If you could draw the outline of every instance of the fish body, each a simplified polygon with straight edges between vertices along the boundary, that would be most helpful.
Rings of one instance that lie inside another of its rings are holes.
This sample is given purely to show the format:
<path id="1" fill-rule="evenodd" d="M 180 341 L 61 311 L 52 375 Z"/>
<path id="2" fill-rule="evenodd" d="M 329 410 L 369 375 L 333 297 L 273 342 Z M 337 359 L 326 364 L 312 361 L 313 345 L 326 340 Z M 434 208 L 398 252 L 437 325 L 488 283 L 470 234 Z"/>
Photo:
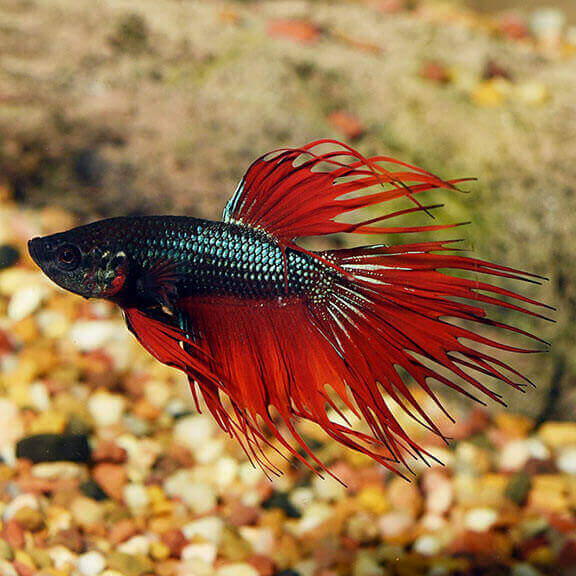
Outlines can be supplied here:
<path id="1" fill-rule="evenodd" d="M 498 380 L 522 391 L 531 382 L 501 356 L 536 351 L 482 334 L 481 326 L 543 342 L 522 329 L 489 317 L 489 308 L 500 307 L 541 319 L 543 304 L 488 281 L 498 277 L 538 283 L 538 276 L 460 254 L 453 240 L 382 244 L 316 252 L 303 249 L 297 238 L 337 233 L 390 235 L 447 230 L 455 225 L 381 225 L 386 221 L 420 213 L 429 215 L 438 205 L 422 206 L 416 195 L 442 187 L 456 191 L 461 180 L 444 180 L 422 169 L 384 155 L 368 158 L 343 143 L 324 139 L 299 148 L 279 149 L 254 161 L 225 208 L 221 222 L 182 216 L 157 216 L 107 219 L 29 242 L 31 257 L 55 283 L 81 296 L 109 299 L 121 307 L 129 329 L 153 357 L 186 373 L 199 411 L 201 398 L 222 429 L 237 439 L 253 461 L 272 474 L 278 471 L 266 455 L 267 445 L 319 472 L 331 472 L 301 437 L 296 423 L 304 418 L 318 425 L 331 438 L 399 473 L 409 457 L 432 458 L 407 432 L 397 417 L 398 409 L 444 440 L 442 430 L 413 391 L 417 387 L 450 418 L 430 382 L 434 381 L 475 399 L 477 393 L 502 403 L 492 384 Z M 406 207 L 351 223 L 343 219 L 347 214 L 405 199 Z"/>
<path id="2" fill-rule="evenodd" d="M 279 242 L 265 233 L 243 225 L 182 216 L 112 217 L 65 232 L 31 240 L 28 248 L 35 259 L 54 262 L 52 277 L 57 282 L 64 282 L 71 270 L 59 272 L 57 260 L 59 251 L 71 246 L 79 250 L 84 275 L 71 290 L 87 297 L 101 296 L 117 303 L 133 306 L 145 306 L 160 303 L 162 289 L 170 289 L 172 300 L 203 296 L 208 297 L 226 296 L 242 299 L 268 299 L 292 297 L 311 294 L 322 286 L 324 276 L 329 276 L 330 270 L 309 255 L 289 247 L 283 248 Z M 113 283 L 121 280 L 122 288 L 114 289 Z M 122 270 L 116 268 L 120 263 Z"/>

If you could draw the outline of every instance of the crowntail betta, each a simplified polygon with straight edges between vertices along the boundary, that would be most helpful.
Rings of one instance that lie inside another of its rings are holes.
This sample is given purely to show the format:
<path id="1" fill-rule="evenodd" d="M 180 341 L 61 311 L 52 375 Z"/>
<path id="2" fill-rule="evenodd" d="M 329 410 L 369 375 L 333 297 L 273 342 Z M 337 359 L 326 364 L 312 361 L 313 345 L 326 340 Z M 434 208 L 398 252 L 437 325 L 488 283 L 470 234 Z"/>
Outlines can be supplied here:
<path id="1" fill-rule="evenodd" d="M 532 281 L 536 276 L 459 254 L 451 240 L 379 245 L 311 252 L 295 242 L 298 238 L 338 233 L 401 234 L 446 229 L 453 225 L 384 226 L 382 222 L 438 207 L 421 205 L 418 194 L 438 188 L 456 189 L 461 180 L 444 180 L 427 171 L 387 156 L 365 157 L 351 147 L 333 140 L 318 140 L 300 148 L 279 149 L 253 162 L 224 210 L 222 222 L 179 216 L 122 217 L 103 220 L 28 242 L 31 256 L 47 275 L 61 287 L 87 298 L 104 298 L 121 306 L 127 325 L 143 346 L 158 360 L 187 374 L 198 408 L 200 395 L 222 430 L 237 438 L 248 455 L 268 471 L 273 467 L 263 448 L 271 445 L 320 472 L 326 469 L 297 429 L 297 420 L 306 419 L 320 426 L 328 436 L 396 471 L 407 463 L 407 456 L 426 458 L 428 453 L 407 433 L 397 417 L 398 408 L 444 439 L 443 433 L 413 391 L 416 385 L 444 411 L 431 384 L 433 380 L 472 397 L 469 388 L 500 402 L 501 397 L 479 377 L 485 376 L 522 390 L 530 380 L 501 359 L 494 351 L 531 352 L 477 332 L 481 325 L 534 337 L 518 328 L 489 318 L 486 307 L 493 305 L 543 318 L 526 305 L 544 305 L 480 278 L 499 277 Z M 410 206 L 351 224 L 341 220 L 341 216 L 403 198 Z M 349 423 L 346 412 L 364 421 L 361 430 Z M 459 273 L 474 272 L 473 280 Z"/>

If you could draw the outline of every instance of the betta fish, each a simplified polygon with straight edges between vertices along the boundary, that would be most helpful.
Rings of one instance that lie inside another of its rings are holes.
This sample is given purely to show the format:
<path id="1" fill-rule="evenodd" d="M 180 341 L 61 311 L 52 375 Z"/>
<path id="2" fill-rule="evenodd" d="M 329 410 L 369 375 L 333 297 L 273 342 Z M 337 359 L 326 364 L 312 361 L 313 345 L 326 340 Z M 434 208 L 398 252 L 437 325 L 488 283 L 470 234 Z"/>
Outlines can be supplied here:
<path id="1" fill-rule="evenodd" d="M 403 412 L 446 441 L 446 437 L 422 402 L 423 392 L 449 417 L 432 386 L 434 381 L 475 399 L 476 392 L 503 403 L 490 383 L 502 382 L 521 390 L 531 381 L 501 358 L 503 352 L 527 353 L 535 350 L 518 347 L 477 331 L 482 325 L 543 341 L 521 329 L 489 317 L 487 307 L 496 306 L 543 318 L 533 307 L 546 305 L 489 282 L 494 277 L 537 282 L 540 277 L 460 254 L 454 240 L 383 244 L 318 251 L 307 249 L 296 239 L 334 234 L 389 235 L 443 230 L 456 225 L 389 226 L 387 221 L 440 207 L 423 205 L 416 196 L 431 189 L 457 189 L 461 180 L 444 180 L 425 170 L 387 156 L 366 157 L 336 140 L 319 140 L 299 148 L 278 149 L 259 158 L 250 166 L 224 210 L 222 222 L 183 216 L 145 216 L 109 218 L 28 242 L 31 257 L 54 283 L 85 298 L 105 298 L 121 307 L 127 326 L 150 355 L 187 374 L 198 411 L 201 398 L 220 427 L 239 442 L 250 458 L 268 472 L 278 472 L 264 451 L 268 446 L 320 473 L 328 470 L 298 430 L 297 421 L 308 420 L 319 426 L 327 436 L 401 474 L 411 458 L 433 457 L 412 438 L 397 416 Z M 375 214 L 375 207 L 405 200 L 408 206 Z M 361 422 L 360 427 L 350 422 L 352 415 Z"/>

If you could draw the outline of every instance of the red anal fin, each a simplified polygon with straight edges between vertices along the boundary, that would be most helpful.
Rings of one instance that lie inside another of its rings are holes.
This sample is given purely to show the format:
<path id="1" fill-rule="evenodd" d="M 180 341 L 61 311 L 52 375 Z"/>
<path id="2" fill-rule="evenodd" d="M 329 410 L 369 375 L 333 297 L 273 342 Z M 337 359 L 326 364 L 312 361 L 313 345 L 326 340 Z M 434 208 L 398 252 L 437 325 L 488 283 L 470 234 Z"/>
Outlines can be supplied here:
<path id="1" fill-rule="evenodd" d="M 226 377 L 234 373 L 222 369 L 222 363 L 214 359 L 206 342 L 198 343 L 184 330 L 172 325 L 168 319 L 164 320 L 156 318 L 137 308 L 124 308 L 123 311 L 128 328 L 148 352 L 162 363 L 176 368 L 187 374 L 194 393 L 194 387 L 197 386 L 207 407 L 223 430 L 237 439 L 252 461 L 260 466 L 269 475 L 278 475 L 278 470 L 269 462 L 262 448 L 268 446 L 277 451 L 270 443 L 263 430 L 255 421 L 256 412 L 252 410 L 242 387 L 225 381 Z M 188 316 L 186 322 L 188 329 L 192 324 L 194 317 Z M 304 458 L 295 451 L 295 456 L 308 465 Z M 179 308 L 178 317 L 182 314 L 183 308 Z M 265 416 L 270 419 L 268 412 Z"/>
<path id="2" fill-rule="evenodd" d="M 183 331 L 167 322 L 155 318 L 136 308 L 122 308 L 127 326 L 146 350 L 159 361 L 167 365 L 176 367 L 195 379 L 205 379 L 217 385 L 221 385 L 218 378 L 209 367 L 209 360 L 204 349 L 199 346 Z"/>
<path id="3" fill-rule="evenodd" d="M 270 434 L 290 456 L 319 471 L 330 472 L 307 445 L 295 426 L 297 418 L 305 418 L 317 424 L 329 436 L 350 448 L 363 452 L 387 467 L 396 471 L 399 464 L 406 464 L 405 453 L 424 456 L 425 452 L 412 441 L 402 429 L 388 408 L 374 380 L 364 381 L 368 367 L 353 343 L 344 341 L 335 345 L 318 328 L 318 320 L 304 299 L 298 298 L 276 301 L 240 302 L 233 298 L 215 297 L 211 299 L 192 299 L 178 303 L 203 335 L 201 345 L 214 360 L 211 366 L 220 380 L 227 383 L 225 392 L 232 402 L 233 410 L 227 410 L 223 394 L 215 394 L 212 385 L 198 384 L 204 400 L 223 428 L 241 439 L 244 449 L 261 464 L 262 449 L 270 443 L 266 439 Z M 331 388 L 352 416 L 365 418 L 373 430 L 373 435 L 358 431 L 352 425 L 334 420 L 338 414 L 343 415 L 329 392 Z M 339 345 L 347 357 L 338 354 Z"/>

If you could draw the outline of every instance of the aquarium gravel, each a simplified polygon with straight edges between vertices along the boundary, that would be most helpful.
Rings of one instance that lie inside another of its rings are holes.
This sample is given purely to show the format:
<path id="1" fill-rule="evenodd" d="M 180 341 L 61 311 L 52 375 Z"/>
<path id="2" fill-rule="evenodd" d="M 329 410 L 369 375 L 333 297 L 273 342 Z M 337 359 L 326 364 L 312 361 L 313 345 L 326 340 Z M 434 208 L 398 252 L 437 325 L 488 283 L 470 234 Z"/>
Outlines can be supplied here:
<path id="1" fill-rule="evenodd" d="M 326 464 L 347 486 L 311 475 L 311 471 L 268 455 L 285 474 L 272 481 L 251 464 L 235 442 L 223 434 L 209 416 L 195 412 L 185 377 L 151 359 L 127 331 L 119 314 L 107 303 L 81 300 L 55 287 L 32 264 L 24 251 L 27 238 L 74 224 L 72 215 L 53 208 L 23 211 L 4 194 L 0 209 L 0 253 L 8 255 L 0 271 L 0 573 L 8 575 L 203 576 L 379 576 L 502 574 L 525 576 L 570 574 L 576 562 L 576 422 L 547 422 L 538 428 L 532 420 L 512 412 L 492 414 L 477 408 L 448 431 L 455 440 L 447 447 L 431 434 L 414 426 L 414 434 L 444 465 L 416 466 L 411 483 L 394 476 L 366 457 L 321 441 L 316 429 L 303 427 L 307 438 Z"/>

